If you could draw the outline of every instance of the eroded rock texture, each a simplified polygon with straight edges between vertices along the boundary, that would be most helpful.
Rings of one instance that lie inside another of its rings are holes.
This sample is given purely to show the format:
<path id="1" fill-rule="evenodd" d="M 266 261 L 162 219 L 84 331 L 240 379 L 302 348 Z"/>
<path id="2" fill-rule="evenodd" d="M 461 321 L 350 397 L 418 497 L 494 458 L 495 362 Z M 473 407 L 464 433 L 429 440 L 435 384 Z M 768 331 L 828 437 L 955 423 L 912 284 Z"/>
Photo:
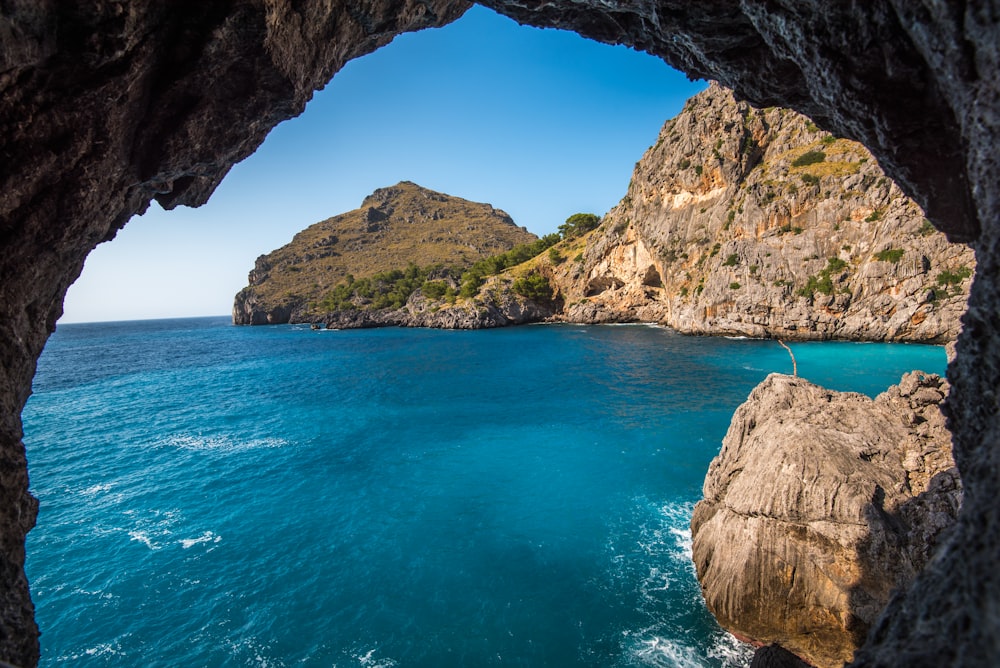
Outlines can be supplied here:
<path id="1" fill-rule="evenodd" d="M 704 486 L 704 498 L 695 508 L 692 523 L 694 560 L 708 607 L 727 630 L 760 643 L 776 643 L 820 668 L 834 668 L 850 660 L 894 590 L 907 586 L 928 561 L 941 533 L 954 524 L 961 500 L 960 484 L 951 454 L 951 442 L 939 409 L 948 385 L 938 377 L 914 372 L 874 400 L 860 394 L 829 391 L 799 378 L 773 374 L 760 384 L 735 414 L 718 457 L 711 464 Z"/>
<path id="2" fill-rule="evenodd" d="M 686 333 L 808 339 L 892 340 L 946 342 L 957 338 L 974 265 L 973 251 L 964 244 L 950 243 L 926 221 L 922 211 L 888 179 L 862 145 L 823 132 L 802 115 L 777 107 L 758 109 L 734 99 L 730 91 L 716 84 L 690 99 L 677 117 L 666 122 L 655 143 L 635 166 L 626 196 L 608 213 L 598 231 L 590 236 L 582 263 L 565 263 L 554 275 L 569 307 L 563 315 L 570 321 L 654 321 Z"/>
<path id="3" fill-rule="evenodd" d="M 468 5 L 444 0 L 230 0 L 225 2 L 7 0 L 0 7 L 0 363 L 0 658 L 29 666 L 37 660 L 37 638 L 22 568 L 24 537 L 36 514 L 28 492 L 20 417 L 39 353 L 59 314 L 67 286 L 78 275 L 86 254 L 155 198 L 166 207 L 201 204 L 233 163 L 252 152 L 274 124 L 301 111 L 312 90 L 323 85 L 344 62 L 388 42 L 397 33 L 454 20 Z M 994 575 L 1000 528 L 996 498 L 1000 497 L 1000 415 L 996 380 L 1000 373 L 1000 110 L 1000 4 L 994 0 L 877 0 L 849 3 L 820 0 L 553 0 L 493 0 L 484 3 L 527 23 L 571 29 L 595 39 L 643 48 L 690 74 L 718 80 L 759 106 L 786 106 L 811 116 L 823 129 L 865 143 L 883 167 L 952 239 L 976 242 L 977 274 L 950 378 L 953 387 L 948 404 L 965 495 L 958 531 L 905 595 L 892 602 L 860 656 L 860 665 L 988 665 L 1000 659 L 1000 579 Z"/>

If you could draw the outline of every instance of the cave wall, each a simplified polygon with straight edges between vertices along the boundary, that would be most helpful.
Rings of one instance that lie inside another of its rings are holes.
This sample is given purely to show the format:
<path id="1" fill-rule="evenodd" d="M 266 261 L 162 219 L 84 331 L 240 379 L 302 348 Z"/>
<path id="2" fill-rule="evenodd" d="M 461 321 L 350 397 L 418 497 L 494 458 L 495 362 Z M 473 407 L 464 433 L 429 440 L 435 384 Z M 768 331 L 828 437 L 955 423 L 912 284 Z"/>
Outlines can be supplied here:
<path id="1" fill-rule="evenodd" d="M 466 2 L 441 0 L 233 0 L 208 3 L 191 0 L 106 0 L 86 4 L 53 0 L 0 0 L 0 437 L 0 659 L 32 666 L 38 659 L 37 631 L 23 570 L 25 534 L 34 523 L 37 504 L 28 493 L 20 414 L 29 393 L 37 359 L 61 312 L 66 289 L 79 274 L 87 254 L 155 199 L 165 207 L 203 204 L 233 164 L 253 152 L 274 125 L 301 112 L 314 90 L 324 85 L 345 62 L 384 45 L 400 32 L 445 24 L 466 11 Z M 864 142 L 883 167 L 952 239 L 974 242 L 978 266 L 956 360 L 948 370 L 953 389 L 947 406 L 966 493 L 960 524 L 938 557 L 910 589 L 892 602 L 856 661 L 858 665 L 987 665 L 1000 662 L 1000 582 L 993 562 L 1000 546 L 998 512 L 1000 413 L 996 394 L 1000 359 L 1000 181 L 996 177 L 1000 159 L 1000 1 L 874 0 L 853 3 L 816 0 L 488 0 L 481 3 L 524 23 L 575 30 L 584 36 L 646 50 L 693 76 L 717 79 L 756 105 L 784 105 L 810 116 L 826 130 Z"/>

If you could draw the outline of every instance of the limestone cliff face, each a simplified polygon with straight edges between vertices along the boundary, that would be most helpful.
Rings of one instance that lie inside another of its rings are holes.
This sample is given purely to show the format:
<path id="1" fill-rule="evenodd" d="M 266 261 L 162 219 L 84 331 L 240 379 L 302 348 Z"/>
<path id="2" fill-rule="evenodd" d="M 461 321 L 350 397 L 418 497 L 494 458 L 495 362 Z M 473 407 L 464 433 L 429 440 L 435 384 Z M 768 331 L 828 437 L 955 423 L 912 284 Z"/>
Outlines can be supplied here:
<path id="1" fill-rule="evenodd" d="M 828 135 L 800 114 L 778 108 L 758 109 L 735 100 L 731 92 L 716 84 L 690 100 L 680 115 L 665 124 L 656 142 L 637 164 L 628 192 L 589 241 L 582 269 L 563 286 L 570 306 L 565 315 L 572 321 L 642 320 L 662 322 L 683 332 L 809 339 L 844 338 L 866 340 L 949 341 L 957 336 L 974 265 L 972 249 L 948 242 L 878 166 L 871 154 L 858 144 Z"/>
<path id="2" fill-rule="evenodd" d="M 829 391 L 799 378 L 773 374 L 758 386 L 735 414 L 718 457 L 712 462 L 704 484 L 704 499 L 696 506 L 692 521 L 694 560 L 707 604 L 721 624 L 735 634 L 761 643 L 776 643 L 821 668 L 840 666 L 851 659 L 894 590 L 907 587 L 930 559 L 942 533 L 955 522 L 961 499 L 960 483 L 940 405 L 949 388 L 939 377 L 914 372 L 874 400 L 859 394 Z"/>

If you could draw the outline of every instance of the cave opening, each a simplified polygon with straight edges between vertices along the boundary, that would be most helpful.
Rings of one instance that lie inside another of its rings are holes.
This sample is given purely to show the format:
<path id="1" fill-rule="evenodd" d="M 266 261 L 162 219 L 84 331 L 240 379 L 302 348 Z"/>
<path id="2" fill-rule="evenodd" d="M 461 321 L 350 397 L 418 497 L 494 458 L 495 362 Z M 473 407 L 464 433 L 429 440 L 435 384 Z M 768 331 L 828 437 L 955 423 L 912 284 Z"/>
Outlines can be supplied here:
<path id="1" fill-rule="evenodd" d="M 640 45 L 696 76 L 713 76 L 761 104 L 782 104 L 811 115 L 823 126 L 862 141 L 921 205 L 932 205 L 931 220 L 957 240 L 976 240 L 979 268 L 952 376 L 957 381 L 948 405 L 960 465 L 969 490 L 960 522 L 943 554 L 909 591 L 897 598 L 859 658 L 858 665 L 894 665 L 903 655 L 922 665 L 990 665 L 1000 655 L 994 555 L 998 537 L 992 501 L 996 496 L 996 284 L 996 122 L 996 46 L 999 42 L 995 2 L 909 7 L 896 2 L 845 6 L 810 2 L 791 8 L 768 3 L 691 6 L 665 1 L 638 8 L 577 3 L 491 3 L 529 23 L 575 29 L 599 40 Z M 15 30 L 4 30 L 16 47 L 5 53 L 6 131 L 3 211 L 10 242 L 3 267 L 3 450 L 6 462 L 3 497 L 5 613 L 3 641 L 6 654 L 25 666 L 37 660 L 37 639 L 23 574 L 23 537 L 34 520 L 18 417 L 28 396 L 35 363 L 61 309 L 62 296 L 95 242 L 110 235 L 170 179 L 185 192 L 174 193 L 173 201 L 196 203 L 210 192 L 221 172 L 250 152 L 263 135 L 246 120 L 294 116 L 305 92 L 322 85 L 343 62 L 379 45 L 376 41 L 415 25 L 385 19 L 361 21 L 364 30 L 383 32 L 359 48 L 328 57 L 329 65 L 301 57 L 299 69 L 284 61 L 282 75 L 297 85 L 295 92 L 264 90 L 256 101 L 227 100 L 229 125 L 214 128 L 218 137 L 184 137 L 198 122 L 182 127 L 161 149 L 128 145 L 97 155 L 85 149 L 115 136 L 134 137 L 136 100 L 108 94 L 129 72 L 92 57 L 94 48 L 136 46 L 120 38 L 130 24 L 118 20 L 102 22 L 92 41 L 80 38 L 87 31 L 68 31 L 60 44 L 44 11 L 25 18 L 22 6 L 13 7 Z M 230 56 L 260 52 L 261 29 L 245 30 L 256 9 L 240 4 L 233 21 L 212 34 L 237 42 L 234 51 L 201 52 L 209 69 Z M 168 25 L 170 38 L 187 37 L 189 28 L 158 6 L 132 17 L 148 26 Z M 309 43 L 316 35 L 291 31 L 271 36 L 278 49 Z M 78 96 L 69 101 L 48 85 L 69 80 Z M 461 11 L 442 3 L 432 20 L 452 21 Z M 72 149 L 72 161 L 54 161 L 49 148 Z M 163 44 L 153 29 L 142 55 L 153 53 Z M 95 132 L 74 137 L 63 131 L 74 122 Z M 162 168 L 162 174 L 139 173 L 135 160 Z M 291 25 L 295 16 L 279 16 L 271 26 Z M 11 92 L 14 80 L 30 94 Z M 62 118 L 54 134 L 51 115 Z M 127 92 L 141 97 L 141 86 Z"/>

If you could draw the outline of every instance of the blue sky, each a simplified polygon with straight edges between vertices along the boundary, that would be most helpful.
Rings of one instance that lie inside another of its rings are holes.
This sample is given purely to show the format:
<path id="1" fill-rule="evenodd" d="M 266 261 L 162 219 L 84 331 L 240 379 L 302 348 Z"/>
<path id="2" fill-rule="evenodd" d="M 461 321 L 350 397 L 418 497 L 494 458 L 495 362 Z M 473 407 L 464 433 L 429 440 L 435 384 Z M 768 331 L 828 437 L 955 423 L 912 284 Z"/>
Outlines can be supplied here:
<path id="1" fill-rule="evenodd" d="M 351 62 L 312 100 L 303 114 L 276 127 L 255 154 L 234 167 L 205 207 L 164 212 L 155 203 L 145 215 L 132 220 L 114 241 L 99 246 L 88 259 L 82 276 L 68 293 L 61 323 L 227 314 L 256 257 L 283 245 L 307 225 L 356 208 L 371 191 L 406 179 L 432 189 L 505 209 L 519 224 L 540 235 L 554 231 L 570 214 L 583 211 L 602 215 L 624 195 L 634 164 L 654 141 L 663 122 L 679 112 L 685 100 L 707 85 L 691 81 L 656 58 L 622 47 L 605 46 L 566 32 L 528 28 L 476 6 L 458 21 L 444 28 L 403 35 L 373 54 Z"/>

